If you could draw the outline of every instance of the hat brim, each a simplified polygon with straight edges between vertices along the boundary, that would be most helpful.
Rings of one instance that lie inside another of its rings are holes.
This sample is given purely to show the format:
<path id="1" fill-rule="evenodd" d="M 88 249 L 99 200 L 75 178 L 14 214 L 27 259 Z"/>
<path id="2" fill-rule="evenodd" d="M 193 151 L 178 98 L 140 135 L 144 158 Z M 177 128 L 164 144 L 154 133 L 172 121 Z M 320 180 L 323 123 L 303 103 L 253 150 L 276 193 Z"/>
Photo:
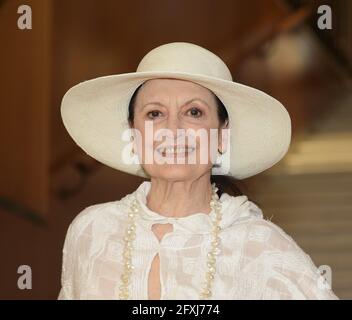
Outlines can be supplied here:
<path id="1" fill-rule="evenodd" d="M 127 164 L 122 160 L 121 151 L 129 142 L 122 140 L 122 133 L 129 128 L 128 121 L 128 105 L 132 95 L 138 86 L 147 80 L 158 78 L 173 78 L 191 81 L 207 88 L 216 94 L 226 107 L 229 117 L 229 125 L 231 142 L 230 155 L 230 166 L 227 174 L 238 179 L 243 179 L 259 173 L 271 167 L 283 158 L 289 147 L 291 139 L 291 119 L 286 109 L 279 101 L 262 91 L 233 81 L 229 81 L 207 76 L 177 72 L 158 72 L 141 72 L 125 73 L 100 77 L 79 83 L 67 91 L 62 100 L 61 107 L 61 115 L 65 127 L 77 145 L 89 155 L 105 165 L 121 171 L 147 178 L 149 177 L 139 164 Z"/>

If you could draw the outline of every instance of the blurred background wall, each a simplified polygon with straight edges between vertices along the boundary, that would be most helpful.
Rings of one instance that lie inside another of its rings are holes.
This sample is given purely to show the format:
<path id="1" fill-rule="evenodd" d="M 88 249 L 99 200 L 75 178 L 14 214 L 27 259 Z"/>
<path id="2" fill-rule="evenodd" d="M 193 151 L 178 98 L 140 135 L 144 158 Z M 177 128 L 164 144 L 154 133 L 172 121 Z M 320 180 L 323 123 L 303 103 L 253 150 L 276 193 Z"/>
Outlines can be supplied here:
<path id="1" fill-rule="evenodd" d="M 97 203 L 116 200 L 135 190 L 142 180 L 101 165 L 89 157 L 75 145 L 64 129 L 60 116 L 60 102 L 65 92 L 72 86 L 82 81 L 101 76 L 135 71 L 140 59 L 152 48 L 168 42 L 183 41 L 196 43 L 218 54 L 230 67 L 234 80 L 255 87 L 272 95 L 282 102 L 290 113 L 293 133 L 290 150 L 281 162 L 265 172 L 240 182 L 240 189 L 259 204 L 265 216 L 283 228 L 310 255 L 317 266 L 328 265 L 332 268 L 332 288 L 341 299 L 352 299 L 352 102 L 351 79 L 352 51 L 352 3 L 347 0 L 326 1 L 254 0 L 249 1 L 231 0 L 126 1 L 60 0 L 0 0 L 0 93 L 0 138 L 1 146 L 0 169 L 0 299 L 56 299 L 59 291 L 63 242 L 69 223 L 84 207 Z M 19 265 L 30 265 L 33 273 L 33 289 L 21 291 L 17 286 Z M 24 3 L 32 8 L 32 30 L 21 30 L 17 27 L 18 7 Z M 332 10 L 332 29 L 319 30 L 317 9 L 321 4 L 329 5 Z"/>

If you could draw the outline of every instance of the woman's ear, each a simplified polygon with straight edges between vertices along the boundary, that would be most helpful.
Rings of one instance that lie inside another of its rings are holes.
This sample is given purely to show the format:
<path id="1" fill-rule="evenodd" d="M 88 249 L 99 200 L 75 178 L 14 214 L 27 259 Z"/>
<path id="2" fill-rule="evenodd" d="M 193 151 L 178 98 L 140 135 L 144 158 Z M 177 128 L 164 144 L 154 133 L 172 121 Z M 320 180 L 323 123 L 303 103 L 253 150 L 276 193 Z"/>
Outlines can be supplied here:
<path id="1" fill-rule="evenodd" d="M 129 121 L 130 138 L 130 143 L 132 143 L 132 153 L 134 153 L 135 154 L 137 149 L 136 138 L 136 130 L 131 122 Z"/>
<path id="2" fill-rule="evenodd" d="M 221 154 L 225 153 L 227 148 L 226 147 L 228 143 L 229 135 L 229 121 L 225 119 L 225 123 L 220 127 L 219 138 L 219 150 L 218 150 Z"/>

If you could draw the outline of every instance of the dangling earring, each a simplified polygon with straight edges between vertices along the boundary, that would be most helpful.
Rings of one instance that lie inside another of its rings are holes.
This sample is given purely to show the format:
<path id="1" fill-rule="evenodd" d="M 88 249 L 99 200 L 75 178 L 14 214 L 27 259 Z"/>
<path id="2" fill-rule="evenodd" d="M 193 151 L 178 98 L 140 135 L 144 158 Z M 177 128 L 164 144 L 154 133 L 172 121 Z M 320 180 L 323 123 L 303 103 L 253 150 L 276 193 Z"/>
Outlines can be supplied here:
<path id="1" fill-rule="evenodd" d="M 218 151 L 217 149 L 218 153 L 216 161 L 215 166 L 218 167 L 220 166 L 222 162 L 222 158 L 221 158 L 223 153 L 218 149 Z"/>
<path id="2" fill-rule="evenodd" d="M 132 146 L 131 152 L 131 156 L 134 156 L 135 155 L 134 146 Z M 132 135 L 130 139 L 131 142 L 134 141 L 134 137 Z"/>

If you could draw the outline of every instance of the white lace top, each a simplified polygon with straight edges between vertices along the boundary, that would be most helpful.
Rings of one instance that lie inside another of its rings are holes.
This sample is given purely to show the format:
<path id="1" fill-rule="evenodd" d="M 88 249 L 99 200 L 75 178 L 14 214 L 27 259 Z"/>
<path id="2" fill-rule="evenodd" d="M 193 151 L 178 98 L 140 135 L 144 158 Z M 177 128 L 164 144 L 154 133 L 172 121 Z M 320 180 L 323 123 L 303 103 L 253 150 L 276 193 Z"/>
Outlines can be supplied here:
<path id="1" fill-rule="evenodd" d="M 161 299 L 188 299 L 197 300 L 205 276 L 206 266 L 206 255 L 210 248 L 211 234 L 211 217 L 214 213 L 198 213 L 180 218 L 168 218 L 150 210 L 146 205 L 146 197 L 150 189 L 151 183 L 147 181 L 141 184 L 138 189 L 120 200 L 89 206 L 79 213 L 68 228 L 63 250 L 63 260 L 61 282 L 62 287 L 58 299 L 119 299 L 120 276 L 122 271 L 122 261 L 123 237 L 128 220 L 127 216 L 129 205 L 135 195 L 138 199 L 143 210 L 135 220 L 137 226 L 132 261 L 135 268 L 131 276 L 130 293 L 133 300 L 139 299 L 144 300 L 148 299 L 148 276 L 154 256 L 159 253 L 160 263 Z M 222 205 L 222 216 L 220 236 L 221 240 L 221 252 L 217 257 L 216 272 L 212 287 L 212 299 L 339 299 L 329 288 L 310 257 L 279 227 L 270 221 L 263 218 L 262 210 L 248 199 L 246 195 L 234 197 L 224 193 L 220 198 Z M 164 235 L 160 243 L 151 229 L 152 223 L 172 223 L 174 227 L 173 231 Z"/>

